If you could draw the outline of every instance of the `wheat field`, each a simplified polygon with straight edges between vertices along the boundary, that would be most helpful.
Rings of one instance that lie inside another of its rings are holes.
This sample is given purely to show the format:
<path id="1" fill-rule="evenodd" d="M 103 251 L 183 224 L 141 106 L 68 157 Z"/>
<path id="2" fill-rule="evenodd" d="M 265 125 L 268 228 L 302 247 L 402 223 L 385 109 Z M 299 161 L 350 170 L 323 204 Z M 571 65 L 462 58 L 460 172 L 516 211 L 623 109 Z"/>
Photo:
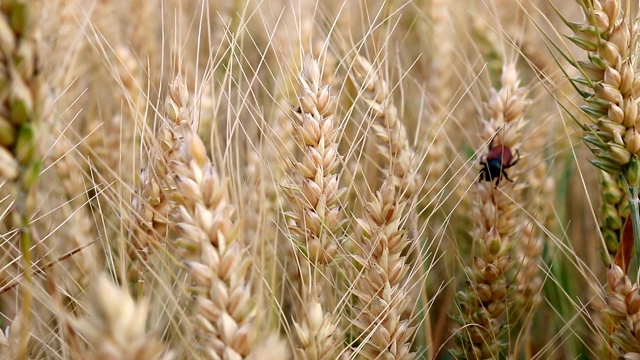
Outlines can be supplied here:
<path id="1" fill-rule="evenodd" d="M 0 359 L 246 359 L 257 360 L 302 359 L 640 359 L 640 131 L 640 32 L 637 2 L 614 0 L 339 0 L 0 0 L 0 335 Z"/>

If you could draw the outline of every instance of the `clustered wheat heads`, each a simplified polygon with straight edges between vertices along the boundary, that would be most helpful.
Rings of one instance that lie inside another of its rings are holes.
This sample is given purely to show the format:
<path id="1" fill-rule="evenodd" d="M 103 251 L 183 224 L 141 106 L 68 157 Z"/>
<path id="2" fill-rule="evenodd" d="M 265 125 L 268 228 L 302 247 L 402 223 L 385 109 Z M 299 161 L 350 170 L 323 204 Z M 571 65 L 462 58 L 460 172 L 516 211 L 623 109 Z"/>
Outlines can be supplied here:
<path id="1" fill-rule="evenodd" d="M 603 307 L 611 322 L 601 328 L 589 306 L 594 297 L 587 287 L 567 286 L 567 281 L 594 283 L 606 270 L 580 252 L 603 250 L 599 237 L 575 236 L 576 210 L 587 201 L 566 192 L 568 178 L 582 176 L 586 191 L 594 168 L 574 170 L 570 137 L 545 120 L 559 118 L 555 89 L 561 70 L 548 53 L 535 48 L 536 37 L 560 44 L 552 27 L 561 23 L 548 9 L 584 8 L 587 19 L 571 26 L 586 62 L 569 61 L 582 71 L 573 84 L 587 99 L 586 112 L 591 118 L 585 139 L 598 154 L 595 164 L 632 182 L 637 161 L 635 23 L 629 19 L 637 6 L 610 0 L 550 1 L 345 0 L 336 4 L 317 1 L 84 0 L 0 1 L 0 166 L 0 249 L 0 358 L 44 359 L 129 358 L 294 359 L 443 359 L 455 347 L 460 358 L 565 359 L 591 357 L 605 341 L 585 341 L 585 336 L 608 339 L 616 357 L 638 358 L 637 286 L 612 265 Z M 630 201 L 613 173 L 604 175 L 602 236 L 613 254 Z M 485 74 L 497 75 L 508 53 L 526 55 L 503 70 L 502 87 L 488 96 L 483 121 L 473 121 Z M 52 101 L 51 111 L 42 110 L 41 88 Z M 597 219 L 579 217 L 595 229 Z M 468 255 L 476 255 L 474 261 L 457 266 Z M 474 158 L 480 167 L 463 166 Z M 527 96 L 536 101 L 529 112 Z M 549 184 L 559 179 L 557 193 Z M 469 182 L 464 171 L 477 177 Z"/>
<path id="2" fill-rule="evenodd" d="M 517 202 L 523 189 L 523 184 L 509 182 L 501 171 L 508 171 L 504 168 L 516 163 L 518 150 L 521 144 L 522 130 L 526 123 L 524 120 L 525 110 L 529 103 L 527 96 L 527 89 L 519 86 L 519 80 L 514 63 L 510 63 L 503 68 L 502 79 L 502 87 L 499 91 L 491 90 L 490 98 L 485 104 L 486 117 L 483 121 L 482 138 L 489 147 L 480 160 L 486 164 L 487 155 L 500 148 L 500 173 L 486 179 L 482 174 L 471 195 L 474 203 L 471 215 L 476 223 L 472 235 L 479 251 L 471 267 L 466 269 L 468 288 L 458 293 L 459 313 L 457 317 L 461 327 L 456 337 L 460 346 L 456 355 L 474 359 L 496 358 L 504 354 L 506 344 L 502 341 L 501 336 L 505 327 L 505 313 L 509 304 L 509 289 L 511 282 L 506 273 L 512 260 L 509 254 L 515 237 L 521 229 L 519 221 Z M 511 177 L 516 177 L 522 172 L 516 166 L 508 170 Z"/>

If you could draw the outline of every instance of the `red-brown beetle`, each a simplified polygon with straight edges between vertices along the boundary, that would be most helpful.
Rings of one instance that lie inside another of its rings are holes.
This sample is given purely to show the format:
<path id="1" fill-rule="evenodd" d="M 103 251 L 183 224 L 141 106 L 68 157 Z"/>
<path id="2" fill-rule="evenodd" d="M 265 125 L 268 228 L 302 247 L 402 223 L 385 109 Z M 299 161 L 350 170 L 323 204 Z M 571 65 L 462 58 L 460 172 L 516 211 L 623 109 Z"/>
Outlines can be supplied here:
<path id="1" fill-rule="evenodd" d="M 503 177 L 509 181 L 514 182 L 508 176 L 505 170 L 508 169 L 517 164 L 520 159 L 519 151 L 515 148 L 515 155 L 511 148 L 503 145 L 493 147 L 493 138 L 488 146 L 489 150 L 488 154 L 480 161 L 482 168 L 480 171 L 480 176 L 479 180 L 491 181 L 496 180 L 495 186 L 497 186 L 502 178 Z"/>

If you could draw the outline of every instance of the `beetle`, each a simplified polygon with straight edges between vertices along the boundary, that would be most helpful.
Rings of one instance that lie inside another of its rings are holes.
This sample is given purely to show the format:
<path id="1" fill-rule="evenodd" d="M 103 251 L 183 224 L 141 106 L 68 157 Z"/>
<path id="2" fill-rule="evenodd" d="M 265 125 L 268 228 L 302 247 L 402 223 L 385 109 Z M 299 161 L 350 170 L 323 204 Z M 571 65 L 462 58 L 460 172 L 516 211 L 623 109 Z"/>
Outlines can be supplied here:
<path id="1" fill-rule="evenodd" d="M 517 164 L 520 159 L 520 157 L 518 149 L 513 150 L 509 147 L 504 145 L 493 147 L 493 138 L 488 146 L 489 150 L 488 154 L 482 158 L 480 162 L 481 167 L 479 181 L 491 181 L 496 180 L 495 185 L 497 186 L 502 178 L 503 177 L 509 181 L 514 182 L 508 176 L 506 170 Z"/>

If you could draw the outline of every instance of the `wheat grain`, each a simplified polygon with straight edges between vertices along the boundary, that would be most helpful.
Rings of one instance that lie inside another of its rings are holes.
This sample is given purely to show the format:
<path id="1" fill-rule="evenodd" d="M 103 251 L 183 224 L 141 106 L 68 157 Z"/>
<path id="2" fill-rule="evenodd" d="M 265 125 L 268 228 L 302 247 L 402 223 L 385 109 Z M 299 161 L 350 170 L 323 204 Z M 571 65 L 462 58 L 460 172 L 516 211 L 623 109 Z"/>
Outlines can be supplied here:
<path id="1" fill-rule="evenodd" d="M 640 334 L 640 295 L 637 284 L 633 284 L 618 265 L 611 265 L 607 274 L 607 278 L 608 292 L 605 297 L 606 306 L 604 310 L 613 325 L 613 331 L 610 335 L 614 342 L 614 351 L 617 356 L 627 359 L 633 359 L 640 356 L 640 341 L 637 334 Z"/>

